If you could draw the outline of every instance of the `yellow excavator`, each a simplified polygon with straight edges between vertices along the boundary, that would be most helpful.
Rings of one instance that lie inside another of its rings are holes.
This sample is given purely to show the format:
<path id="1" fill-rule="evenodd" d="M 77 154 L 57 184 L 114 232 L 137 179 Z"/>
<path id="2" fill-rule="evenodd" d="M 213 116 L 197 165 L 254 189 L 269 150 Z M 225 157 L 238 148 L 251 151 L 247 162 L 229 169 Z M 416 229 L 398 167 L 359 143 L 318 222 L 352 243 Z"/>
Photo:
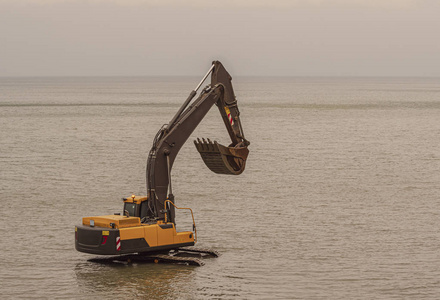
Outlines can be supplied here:
<path id="1" fill-rule="evenodd" d="M 197 139 L 194 143 L 203 160 L 209 169 L 218 174 L 239 175 L 244 171 L 248 152 L 249 141 L 245 139 L 240 119 L 240 114 L 231 81 L 231 77 L 222 64 L 218 61 L 214 61 L 211 67 L 199 84 L 190 94 L 186 100 L 169 123 L 163 126 L 157 133 L 148 156 L 146 172 L 147 195 L 143 196 L 132 195 L 123 199 L 124 206 L 122 214 L 118 213 L 111 215 L 84 217 L 81 225 L 75 226 L 75 247 L 78 251 L 92 254 L 107 255 L 117 255 L 127 260 L 133 259 L 134 255 L 145 260 L 172 262 L 181 262 L 199 265 L 203 264 L 198 260 L 190 257 L 184 258 L 179 255 L 182 251 L 217 256 L 217 252 L 207 249 L 202 249 L 193 247 L 197 241 L 197 233 L 194 221 L 193 211 L 189 208 L 180 208 L 176 206 L 174 196 L 172 192 L 171 171 L 175 158 L 183 145 L 214 104 L 218 107 L 221 116 L 231 139 L 231 144 L 227 147 L 209 139 Z M 192 217 L 193 223 L 192 231 L 176 232 L 175 209 L 181 209 L 188 210 Z M 211 82 L 202 90 L 197 98 L 193 100 L 203 83 L 211 73 Z"/>

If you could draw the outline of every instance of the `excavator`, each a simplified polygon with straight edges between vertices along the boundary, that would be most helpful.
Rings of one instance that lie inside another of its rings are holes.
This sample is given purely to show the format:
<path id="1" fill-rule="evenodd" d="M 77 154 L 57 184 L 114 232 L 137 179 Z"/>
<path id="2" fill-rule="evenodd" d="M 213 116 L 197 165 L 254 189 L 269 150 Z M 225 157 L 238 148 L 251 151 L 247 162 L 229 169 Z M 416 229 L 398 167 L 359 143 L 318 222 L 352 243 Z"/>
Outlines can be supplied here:
<path id="1" fill-rule="evenodd" d="M 209 169 L 217 174 L 238 175 L 244 171 L 249 151 L 249 142 L 244 135 L 240 119 L 240 114 L 232 85 L 232 78 L 219 61 L 214 61 L 206 74 L 201 81 L 188 97 L 169 123 L 162 126 L 155 136 L 147 161 L 146 176 L 147 194 L 143 196 L 132 195 L 123 199 L 123 212 L 111 215 L 84 217 L 81 225 L 75 226 L 75 247 L 77 251 L 93 254 L 104 255 L 114 255 L 120 260 L 130 261 L 135 258 L 146 260 L 183 263 L 199 265 L 204 264 L 196 258 L 180 256 L 181 252 L 204 254 L 216 256 L 219 254 L 214 250 L 191 247 L 197 243 L 197 232 L 192 209 L 176 206 L 175 200 L 172 189 L 171 172 L 175 159 L 181 148 L 214 104 L 218 107 L 221 116 L 231 139 L 229 146 L 224 146 L 215 141 L 196 138 L 194 144 L 204 162 Z M 176 209 L 187 210 L 191 215 L 193 223 L 192 231 L 185 231 L 177 232 L 176 227 Z M 211 83 L 204 87 L 196 99 L 197 92 L 211 73 Z"/>

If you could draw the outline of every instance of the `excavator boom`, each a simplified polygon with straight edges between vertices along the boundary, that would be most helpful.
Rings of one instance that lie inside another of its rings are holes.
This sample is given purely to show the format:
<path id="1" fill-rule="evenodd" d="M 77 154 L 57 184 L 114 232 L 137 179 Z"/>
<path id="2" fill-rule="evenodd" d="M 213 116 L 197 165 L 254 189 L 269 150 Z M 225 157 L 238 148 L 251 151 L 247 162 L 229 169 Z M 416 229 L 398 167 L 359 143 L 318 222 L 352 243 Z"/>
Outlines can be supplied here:
<path id="1" fill-rule="evenodd" d="M 227 147 L 204 139 L 195 141 L 196 147 L 208 168 L 216 173 L 234 175 L 241 174 L 244 170 L 248 152 L 249 142 L 245 139 L 240 120 L 237 102 L 231 83 L 232 78 L 219 61 L 214 61 L 204 80 L 211 72 L 211 84 L 204 88 L 196 99 L 191 103 L 203 81 L 192 91 L 187 99 L 167 126 L 160 129 L 153 143 L 147 162 L 147 193 L 151 202 L 150 211 L 147 217 L 151 219 L 163 219 L 165 215 L 164 206 L 165 200 L 170 200 L 174 203 L 171 185 L 171 170 L 175 159 L 180 149 L 214 104 L 218 107 L 231 140 L 231 144 Z M 170 206 L 170 220 L 174 222 L 174 208 Z"/>

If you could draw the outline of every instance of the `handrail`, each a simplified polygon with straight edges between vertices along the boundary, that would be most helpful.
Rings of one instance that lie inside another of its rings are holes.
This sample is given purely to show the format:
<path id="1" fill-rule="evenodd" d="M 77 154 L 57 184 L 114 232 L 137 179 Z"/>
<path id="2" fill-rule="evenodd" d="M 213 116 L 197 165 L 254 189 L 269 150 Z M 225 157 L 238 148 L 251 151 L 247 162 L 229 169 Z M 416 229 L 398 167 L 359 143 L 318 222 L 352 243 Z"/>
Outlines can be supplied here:
<path id="1" fill-rule="evenodd" d="M 167 209 L 166 205 L 167 203 L 171 203 L 176 209 L 183 209 L 190 210 L 192 217 L 193 222 L 194 236 L 194 241 L 196 244 L 197 240 L 197 232 L 195 224 L 195 221 L 192 209 L 190 208 L 182 208 L 178 207 L 170 200 L 165 200 L 164 203 L 164 212 L 165 210 L 164 217 L 164 222 L 167 223 Z"/>

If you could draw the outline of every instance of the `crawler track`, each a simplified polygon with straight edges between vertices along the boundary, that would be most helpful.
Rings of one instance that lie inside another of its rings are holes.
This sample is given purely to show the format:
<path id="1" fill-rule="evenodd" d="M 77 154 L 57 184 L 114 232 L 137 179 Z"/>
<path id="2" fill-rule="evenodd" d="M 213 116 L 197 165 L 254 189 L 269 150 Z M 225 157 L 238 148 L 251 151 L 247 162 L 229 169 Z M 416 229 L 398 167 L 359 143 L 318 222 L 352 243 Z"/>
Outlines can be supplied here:
<path id="1" fill-rule="evenodd" d="M 219 257 L 220 255 L 221 254 L 217 251 L 212 249 L 206 248 L 188 247 L 181 247 L 177 249 L 180 251 L 182 251 L 192 253 L 208 254 L 214 257 Z"/>
<path id="2" fill-rule="evenodd" d="M 215 250 L 210 249 L 206 248 L 186 247 L 182 247 L 167 253 L 145 254 L 135 254 L 98 258 L 94 258 L 89 260 L 89 261 L 106 264 L 119 263 L 117 262 L 132 263 L 159 263 L 182 264 L 187 265 L 202 266 L 205 264 L 202 259 L 203 258 L 209 256 L 213 257 L 217 257 L 221 254 Z M 190 257 L 185 255 L 197 254 L 201 258 L 195 257 Z"/>

